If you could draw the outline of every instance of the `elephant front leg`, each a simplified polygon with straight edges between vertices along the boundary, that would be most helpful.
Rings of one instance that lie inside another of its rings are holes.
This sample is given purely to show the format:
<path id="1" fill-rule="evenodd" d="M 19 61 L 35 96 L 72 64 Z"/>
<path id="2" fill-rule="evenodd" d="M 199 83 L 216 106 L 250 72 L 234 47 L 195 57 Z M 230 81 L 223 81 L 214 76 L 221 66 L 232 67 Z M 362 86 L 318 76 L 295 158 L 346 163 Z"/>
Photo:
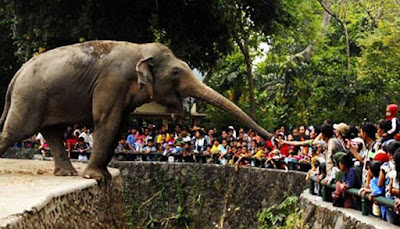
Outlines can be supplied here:
<path id="1" fill-rule="evenodd" d="M 107 166 L 110 161 L 114 151 L 113 150 L 120 125 L 122 113 L 122 109 L 115 107 L 109 112 L 106 112 L 101 115 L 102 119 L 95 123 L 94 131 L 93 135 L 94 143 L 93 149 L 88 165 L 85 170 L 83 176 L 90 179 L 96 179 L 97 181 L 101 181 L 106 180 L 111 178 L 111 175 L 108 170 Z"/>
<path id="2" fill-rule="evenodd" d="M 51 152 L 54 158 L 55 165 L 54 174 L 57 176 L 75 176 L 78 174 L 72 165 L 70 160 L 66 152 L 63 143 L 63 139 L 64 141 L 63 135 L 65 128 L 62 126 L 51 126 L 42 130 L 42 133 L 51 148 Z"/>

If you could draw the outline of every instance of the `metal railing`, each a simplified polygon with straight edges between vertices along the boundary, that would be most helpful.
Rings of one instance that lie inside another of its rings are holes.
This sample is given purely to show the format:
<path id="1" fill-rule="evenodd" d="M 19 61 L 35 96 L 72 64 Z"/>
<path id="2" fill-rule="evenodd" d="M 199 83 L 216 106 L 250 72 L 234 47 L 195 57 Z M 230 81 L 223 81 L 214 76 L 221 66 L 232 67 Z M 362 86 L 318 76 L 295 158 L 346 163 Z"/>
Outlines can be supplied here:
<path id="1" fill-rule="evenodd" d="M 370 193 L 366 193 L 365 198 L 363 196 L 359 195 L 359 189 L 354 188 L 350 188 L 346 190 L 348 194 L 362 198 L 361 199 L 361 207 L 362 215 L 368 215 L 368 205 Z M 388 206 L 393 208 L 394 204 L 394 200 L 382 196 L 372 197 L 373 202 L 376 202 L 382 205 Z M 328 201 L 328 189 L 335 190 L 336 188 L 335 184 L 323 184 L 319 183 L 321 186 L 321 192 L 322 200 L 324 201 Z M 317 177 L 313 176 L 310 176 L 310 183 L 309 190 L 310 194 L 315 195 L 314 190 L 315 183 L 317 182 Z"/>

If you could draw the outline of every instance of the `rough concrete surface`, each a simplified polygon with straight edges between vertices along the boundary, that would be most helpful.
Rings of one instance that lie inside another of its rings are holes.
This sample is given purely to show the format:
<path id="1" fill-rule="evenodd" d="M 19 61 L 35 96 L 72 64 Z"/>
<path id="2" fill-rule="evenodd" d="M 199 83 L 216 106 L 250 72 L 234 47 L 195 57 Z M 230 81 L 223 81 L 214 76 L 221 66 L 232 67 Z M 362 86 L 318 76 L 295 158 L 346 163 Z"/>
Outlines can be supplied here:
<path id="1" fill-rule="evenodd" d="M 339 229 L 343 228 L 348 229 L 356 229 L 360 228 L 365 229 L 396 229 L 400 228 L 396 226 L 380 219 L 372 216 L 363 216 L 361 212 L 353 209 L 349 209 L 338 207 L 332 206 L 332 203 L 328 202 L 321 201 L 319 197 L 309 194 L 308 189 L 301 194 L 300 201 L 301 208 L 303 211 L 302 213 L 306 223 L 309 225 L 309 228 L 318 229 L 332 229 L 330 228 Z"/>
<path id="2" fill-rule="evenodd" d="M 139 162 L 112 162 L 110 166 L 121 169 L 124 188 L 124 196 L 128 222 L 135 228 L 142 228 L 149 224 L 157 228 L 222 228 L 257 228 L 257 215 L 262 209 L 281 202 L 289 195 L 300 195 L 306 188 L 305 173 L 300 172 L 254 168 L 241 168 L 236 173 L 234 168 L 217 165 L 185 163 L 161 163 Z"/>
<path id="3" fill-rule="evenodd" d="M 12 159 L 0 159 L 0 228 L 125 228 L 122 194 L 122 185 L 119 171 L 115 169 L 109 169 L 113 177 L 112 181 L 105 184 L 98 185 L 96 181 L 92 179 L 85 179 L 81 176 L 67 177 L 57 177 L 53 175 L 54 163 L 49 161 L 18 160 Z M 81 175 L 86 165 L 82 163 L 74 163 L 74 166 Z"/>

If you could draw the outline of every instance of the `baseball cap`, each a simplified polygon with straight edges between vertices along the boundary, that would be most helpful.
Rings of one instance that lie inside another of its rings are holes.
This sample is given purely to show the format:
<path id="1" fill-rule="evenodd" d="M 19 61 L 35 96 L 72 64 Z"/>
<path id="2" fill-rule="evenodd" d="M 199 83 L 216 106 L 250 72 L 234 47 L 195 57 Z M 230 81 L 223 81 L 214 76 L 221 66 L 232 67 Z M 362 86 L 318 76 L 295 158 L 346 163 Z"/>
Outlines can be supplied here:
<path id="1" fill-rule="evenodd" d="M 376 155 L 375 154 L 374 160 L 383 162 L 387 162 L 389 161 L 389 157 L 386 152 L 382 151 L 384 150 L 379 150 Z"/>
<path id="2" fill-rule="evenodd" d="M 341 133 L 342 134 L 346 133 L 350 130 L 350 126 L 345 123 L 342 122 L 338 124 L 334 124 L 333 127 L 335 129 Z"/>

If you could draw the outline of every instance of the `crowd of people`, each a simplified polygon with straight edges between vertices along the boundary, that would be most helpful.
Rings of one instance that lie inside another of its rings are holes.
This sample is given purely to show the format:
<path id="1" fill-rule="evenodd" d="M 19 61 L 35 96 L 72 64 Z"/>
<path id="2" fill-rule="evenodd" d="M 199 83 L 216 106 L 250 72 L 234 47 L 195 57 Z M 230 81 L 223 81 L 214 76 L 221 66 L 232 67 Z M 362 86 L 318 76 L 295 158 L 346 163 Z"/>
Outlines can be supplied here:
<path id="1" fill-rule="evenodd" d="M 399 225 L 400 203 L 400 123 L 397 117 L 398 107 L 394 104 L 387 106 L 386 117 L 377 124 L 365 123 L 361 126 L 349 125 L 343 122 L 334 125 L 328 118 L 321 126 L 301 126 L 293 128 L 291 132 L 287 132 L 284 126 L 276 127 L 272 139 L 265 139 L 252 130 L 236 129 L 232 126 L 218 132 L 215 128 L 207 129 L 198 126 L 186 127 L 178 124 L 169 128 L 163 124 L 158 129 L 152 124 L 146 124 L 141 127 L 132 127 L 126 135 L 121 137 L 115 150 L 116 155 L 133 155 L 135 160 L 146 161 L 156 161 L 215 163 L 227 166 L 232 165 L 236 170 L 240 167 L 253 166 L 282 169 L 294 169 L 308 171 L 306 178 L 307 182 L 311 176 L 315 176 L 317 180 L 314 190 L 315 194 L 321 194 L 321 185 L 335 184 L 336 189 L 332 191 L 330 196 L 334 205 L 349 208 L 360 209 L 361 203 L 360 199 L 345 192 L 350 188 L 360 189 L 360 195 L 364 196 L 370 192 L 369 198 L 381 196 L 395 200 L 395 206 L 391 208 L 377 203 L 371 203 L 370 212 L 374 215 L 395 224 Z M 77 125 L 73 128 L 68 128 L 65 134 L 65 147 L 69 156 L 72 150 L 78 151 L 80 160 L 87 160 L 89 151 L 93 146 L 93 138 L 90 130 L 85 127 L 81 128 Z M 39 134 L 37 138 L 42 149 L 48 148 L 44 138 Z"/>
<path id="2" fill-rule="evenodd" d="M 242 128 L 237 130 L 232 126 L 219 132 L 215 128 L 207 129 L 197 126 L 186 128 L 179 124 L 169 129 L 163 125 L 157 131 L 152 124 L 149 124 L 142 128 L 131 128 L 129 135 L 121 137 L 115 152 L 117 155 L 123 153 L 137 155 L 136 160 L 147 161 L 152 161 L 157 160 L 164 161 L 187 162 L 214 163 L 225 165 L 232 165 L 237 168 L 240 166 L 254 166 L 270 168 L 276 168 L 289 169 L 289 163 L 300 162 L 308 165 L 313 151 L 312 147 L 295 146 L 291 147 L 285 143 L 285 132 L 284 127 L 279 128 L 276 136 L 271 140 L 266 140 L 251 130 L 246 131 Z M 308 139 L 315 134 L 315 130 L 306 131 L 305 127 L 300 127 L 299 134 L 291 137 L 297 140 Z M 301 164 L 294 166 L 298 169 Z"/>

